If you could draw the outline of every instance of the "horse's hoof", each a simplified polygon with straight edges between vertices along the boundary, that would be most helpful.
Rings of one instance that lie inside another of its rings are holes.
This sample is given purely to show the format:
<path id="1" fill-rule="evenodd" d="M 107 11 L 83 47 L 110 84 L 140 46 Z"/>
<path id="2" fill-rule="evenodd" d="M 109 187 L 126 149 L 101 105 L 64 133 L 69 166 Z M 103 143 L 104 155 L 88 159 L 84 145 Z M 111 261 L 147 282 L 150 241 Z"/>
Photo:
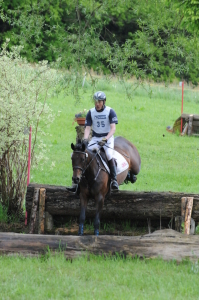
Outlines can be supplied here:
<path id="1" fill-rule="evenodd" d="M 94 234 L 95 236 L 99 236 L 99 230 L 97 228 L 95 231 L 94 229 Z"/>
<path id="2" fill-rule="evenodd" d="M 130 182 L 135 183 L 137 179 L 137 178 L 134 174 L 132 177 L 132 181 Z"/>

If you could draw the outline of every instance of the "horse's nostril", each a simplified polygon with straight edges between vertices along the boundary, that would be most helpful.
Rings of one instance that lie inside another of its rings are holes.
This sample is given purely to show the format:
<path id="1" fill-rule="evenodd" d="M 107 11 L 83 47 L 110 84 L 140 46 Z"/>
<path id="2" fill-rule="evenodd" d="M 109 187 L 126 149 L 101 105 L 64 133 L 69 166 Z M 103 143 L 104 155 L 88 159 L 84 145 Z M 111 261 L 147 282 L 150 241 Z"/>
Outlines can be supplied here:
<path id="1" fill-rule="evenodd" d="M 75 184 L 78 184 L 79 182 L 79 178 L 78 177 L 74 178 L 74 176 L 72 179 Z"/>

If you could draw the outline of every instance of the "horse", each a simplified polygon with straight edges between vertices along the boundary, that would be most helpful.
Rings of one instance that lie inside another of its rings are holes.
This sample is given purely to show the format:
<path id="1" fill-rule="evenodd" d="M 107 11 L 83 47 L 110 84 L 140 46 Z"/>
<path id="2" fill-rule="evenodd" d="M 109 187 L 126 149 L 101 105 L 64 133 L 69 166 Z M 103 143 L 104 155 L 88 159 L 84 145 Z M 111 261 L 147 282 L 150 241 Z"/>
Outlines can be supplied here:
<path id="1" fill-rule="evenodd" d="M 71 144 L 71 148 L 73 152 L 71 156 L 72 162 L 73 171 L 73 175 L 72 179 L 74 183 L 78 184 L 79 193 L 81 210 L 80 209 L 79 228 L 78 235 L 82 236 L 84 232 L 84 225 L 86 214 L 87 203 L 89 199 L 94 199 L 96 204 L 96 212 L 94 222 L 94 235 L 99 235 L 100 216 L 102 211 L 105 198 L 109 193 L 110 189 L 110 179 L 109 174 L 104 165 L 98 154 L 100 149 L 97 151 L 92 151 L 85 147 L 85 144 L 81 143 L 81 139 L 76 145 Z M 131 142 L 124 138 L 119 136 L 114 139 L 114 150 L 117 151 L 125 158 L 129 165 L 128 169 L 117 175 L 117 181 L 119 185 L 125 182 L 131 181 L 133 184 L 136 180 L 136 175 L 140 172 L 141 164 L 141 159 L 139 153 L 137 149 Z"/>

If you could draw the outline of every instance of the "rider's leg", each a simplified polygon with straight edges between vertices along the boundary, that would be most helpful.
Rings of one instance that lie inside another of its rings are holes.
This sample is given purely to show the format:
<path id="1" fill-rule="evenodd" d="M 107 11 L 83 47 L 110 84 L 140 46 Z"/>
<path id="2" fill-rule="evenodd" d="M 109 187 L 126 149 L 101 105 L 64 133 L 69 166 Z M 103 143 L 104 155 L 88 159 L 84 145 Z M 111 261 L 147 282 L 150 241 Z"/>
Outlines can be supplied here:
<path id="1" fill-rule="evenodd" d="M 119 187 L 117 181 L 116 170 L 116 166 L 114 158 L 112 158 L 112 159 L 108 161 L 110 170 L 111 184 L 111 191 L 118 191 L 119 189 Z"/>
<path id="2" fill-rule="evenodd" d="M 107 143 L 104 147 L 108 161 L 109 166 L 110 170 L 111 186 L 111 191 L 118 191 L 119 189 L 118 182 L 117 184 L 116 167 L 115 160 L 113 158 L 114 141 L 114 137 L 111 137 L 108 141 Z M 108 146 L 107 148 L 106 145 Z"/>

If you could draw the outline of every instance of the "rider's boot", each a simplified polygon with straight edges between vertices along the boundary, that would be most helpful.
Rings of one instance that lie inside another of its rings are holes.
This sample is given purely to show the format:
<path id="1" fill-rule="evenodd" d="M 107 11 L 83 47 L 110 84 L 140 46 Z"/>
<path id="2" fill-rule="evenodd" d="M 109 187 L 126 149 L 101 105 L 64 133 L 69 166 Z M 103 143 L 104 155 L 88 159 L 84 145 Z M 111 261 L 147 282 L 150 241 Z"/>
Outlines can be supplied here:
<path id="1" fill-rule="evenodd" d="M 119 187 L 117 182 L 116 171 L 116 166 L 115 161 L 116 160 L 112 159 L 108 161 L 109 165 L 110 171 L 111 182 L 110 189 L 111 187 L 111 192 L 115 192 L 119 191 Z"/>
<path id="2" fill-rule="evenodd" d="M 78 190 L 78 184 L 76 184 L 73 182 L 72 181 L 72 186 L 70 187 L 66 187 L 66 188 L 70 193 L 77 194 Z"/>

